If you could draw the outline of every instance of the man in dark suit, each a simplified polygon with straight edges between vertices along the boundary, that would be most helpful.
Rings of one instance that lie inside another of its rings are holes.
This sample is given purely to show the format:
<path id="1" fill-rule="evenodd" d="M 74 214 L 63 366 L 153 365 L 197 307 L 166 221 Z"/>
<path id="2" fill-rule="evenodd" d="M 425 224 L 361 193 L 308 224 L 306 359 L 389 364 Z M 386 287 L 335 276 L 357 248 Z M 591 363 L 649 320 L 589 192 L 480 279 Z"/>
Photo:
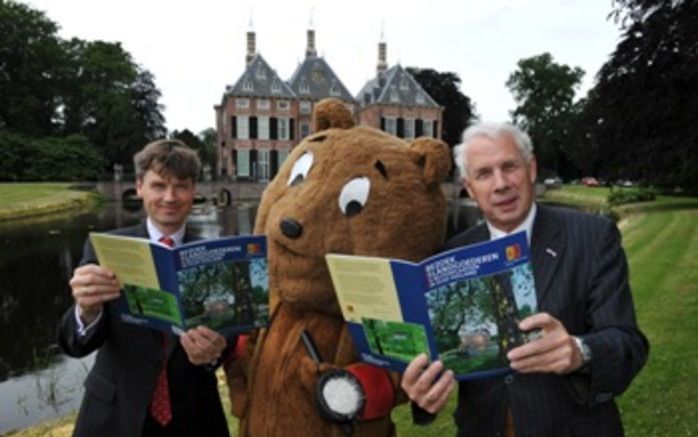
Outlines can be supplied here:
<path id="1" fill-rule="evenodd" d="M 614 397 L 622 393 L 645 363 L 648 352 L 647 340 L 637 327 L 628 277 L 627 263 L 616 225 L 608 219 L 578 212 L 538 205 L 534 201 L 534 186 L 537 170 L 530 138 L 513 125 L 487 123 L 472 126 L 463 133 L 463 144 L 454 149 L 454 155 L 468 192 L 483 211 L 485 222 L 458 235 L 447 243 L 447 249 L 500 237 L 509 233 L 526 230 L 531 244 L 532 258 L 539 312 L 521 321 L 518 327 L 523 331 L 540 330 L 542 337 L 507 352 L 513 372 L 503 376 L 459 383 L 458 405 L 454 415 L 459 436 L 563 437 L 568 436 L 623 436 L 623 428 Z M 456 384 L 452 371 L 444 371 L 441 362 L 428 363 L 422 354 L 410 363 L 403 376 L 402 386 L 412 401 L 415 423 L 427 423 L 443 408 Z"/>
<path id="2" fill-rule="evenodd" d="M 81 357 L 97 350 L 96 361 L 85 382 L 85 392 L 73 435 L 82 437 L 181 436 L 202 436 L 225 437 L 229 435 L 213 371 L 226 345 L 226 338 L 205 327 L 192 328 L 179 338 L 171 334 L 132 326 L 121 322 L 112 310 L 113 301 L 121 294 L 118 280 L 112 272 L 98 265 L 94 250 L 87 240 L 83 257 L 70 282 L 75 304 L 65 313 L 59 327 L 58 342 L 67 355 Z M 161 140 L 149 144 L 134 157 L 138 195 L 142 198 L 147 217 L 146 221 L 133 227 L 116 230 L 115 234 L 147 238 L 172 246 L 192 239 L 184 225 L 192 207 L 195 191 L 195 182 L 200 166 L 198 155 L 181 142 L 173 140 Z"/>

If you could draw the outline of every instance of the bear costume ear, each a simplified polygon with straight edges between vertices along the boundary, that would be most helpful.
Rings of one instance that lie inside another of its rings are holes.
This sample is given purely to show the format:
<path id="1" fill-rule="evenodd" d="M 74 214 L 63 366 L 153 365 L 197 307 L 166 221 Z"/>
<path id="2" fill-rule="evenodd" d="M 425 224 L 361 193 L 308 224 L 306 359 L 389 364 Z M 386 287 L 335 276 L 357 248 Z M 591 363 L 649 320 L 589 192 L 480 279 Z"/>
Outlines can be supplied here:
<path id="1" fill-rule="evenodd" d="M 414 161 L 423 168 L 423 175 L 425 182 L 429 185 L 439 184 L 445 180 L 451 170 L 452 164 L 448 146 L 442 141 L 431 138 L 422 137 L 413 141 L 409 146 L 410 153 Z"/>
<path id="2" fill-rule="evenodd" d="M 332 98 L 327 98 L 318 102 L 315 106 L 313 113 L 313 131 L 316 132 L 332 128 L 348 129 L 355 126 L 355 122 L 350 110 L 340 100 Z"/>

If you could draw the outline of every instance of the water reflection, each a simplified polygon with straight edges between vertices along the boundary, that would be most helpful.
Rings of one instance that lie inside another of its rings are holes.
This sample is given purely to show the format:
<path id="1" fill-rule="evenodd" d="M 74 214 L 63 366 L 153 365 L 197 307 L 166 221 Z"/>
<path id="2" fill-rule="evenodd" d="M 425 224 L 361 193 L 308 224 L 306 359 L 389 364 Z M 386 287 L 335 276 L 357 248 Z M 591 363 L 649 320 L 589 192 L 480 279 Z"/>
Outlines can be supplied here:
<path id="1" fill-rule="evenodd" d="M 81 396 L 84 369 L 91 367 L 91 357 L 84 361 L 66 359 L 57 350 L 55 338 L 57 325 L 62 314 L 72 303 L 68 282 L 74 268 L 81 256 L 83 244 L 88 233 L 132 225 L 141 220 L 142 211 L 127 211 L 118 204 L 108 204 L 98 210 L 70 216 L 45 218 L 0 224 L 0 239 L 3 249 L 0 253 L 0 343 L 3 347 L 0 351 L 0 433 L 28 426 L 41 419 L 58 416 L 75 409 Z M 256 204 L 221 207 L 204 204 L 196 206 L 191 216 L 190 225 L 194 235 L 206 238 L 229 234 L 248 233 L 252 230 L 252 221 L 256 213 Z"/>

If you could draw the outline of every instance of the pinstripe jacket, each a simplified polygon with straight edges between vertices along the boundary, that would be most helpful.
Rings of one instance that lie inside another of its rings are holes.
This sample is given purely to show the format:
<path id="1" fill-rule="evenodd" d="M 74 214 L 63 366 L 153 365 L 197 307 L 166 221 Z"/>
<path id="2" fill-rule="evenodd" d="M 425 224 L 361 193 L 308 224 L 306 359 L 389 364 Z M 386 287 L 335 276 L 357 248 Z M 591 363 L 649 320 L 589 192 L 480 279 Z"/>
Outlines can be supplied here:
<path id="1" fill-rule="evenodd" d="M 646 361 L 649 345 L 636 323 L 633 302 L 628 281 L 628 268 L 617 227 L 609 219 L 570 210 L 538 205 L 531 240 L 532 259 L 539 311 L 547 312 L 561 321 L 570 334 L 582 337 L 592 350 L 592 361 L 582 370 L 566 376 L 551 374 L 519 374 L 515 372 L 500 377 L 459 383 L 458 407 L 454 414 L 459 436 L 483 437 L 504 435 L 507 410 L 511 408 L 517 437 L 570 437 L 574 436 L 613 437 L 624 435 L 621 421 L 614 398 L 625 390 Z M 484 223 L 456 236 L 447 243 L 447 249 L 490 239 L 489 233 Z"/>

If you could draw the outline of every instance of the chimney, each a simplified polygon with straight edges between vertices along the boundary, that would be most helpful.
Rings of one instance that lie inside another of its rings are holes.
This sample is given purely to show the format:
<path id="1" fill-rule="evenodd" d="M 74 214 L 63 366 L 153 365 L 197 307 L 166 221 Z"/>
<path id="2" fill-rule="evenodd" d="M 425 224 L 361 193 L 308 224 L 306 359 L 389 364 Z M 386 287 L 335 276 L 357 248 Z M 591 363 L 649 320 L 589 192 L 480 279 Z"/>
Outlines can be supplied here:
<path id="1" fill-rule="evenodd" d="M 317 52 L 315 46 L 315 34 L 313 20 L 313 8 L 311 8 L 310 14 L 309 27 L 307 31 L 307 38 L 306 57 L 317 57 Z"/>
<path id="2" fill-rule="evenodd" d="M 381 78 L 387 70 L 387 44 L 386 44 L 383 30 L 381 30 L 381 34 L 380 39 L 378 46 L 378 54 L 377 75 Z"/>
<path id="3" fill-rule="evenodd" d="M 249 27 L 247 33 L 247 46 L 246 61 L 246 65 L 249 65 L 253 59 L 256 53 L 256 35 L 253 28 L 252 13 L 250 13 Z"/>
<path id="4" fill-rule="evenodd" d="M 309 29 L 307 32 L 307 39 L 306 58 L 309 57 L 317 57 L 317 52 L 315 46 L 315 33 L 313 29 Z"/>

